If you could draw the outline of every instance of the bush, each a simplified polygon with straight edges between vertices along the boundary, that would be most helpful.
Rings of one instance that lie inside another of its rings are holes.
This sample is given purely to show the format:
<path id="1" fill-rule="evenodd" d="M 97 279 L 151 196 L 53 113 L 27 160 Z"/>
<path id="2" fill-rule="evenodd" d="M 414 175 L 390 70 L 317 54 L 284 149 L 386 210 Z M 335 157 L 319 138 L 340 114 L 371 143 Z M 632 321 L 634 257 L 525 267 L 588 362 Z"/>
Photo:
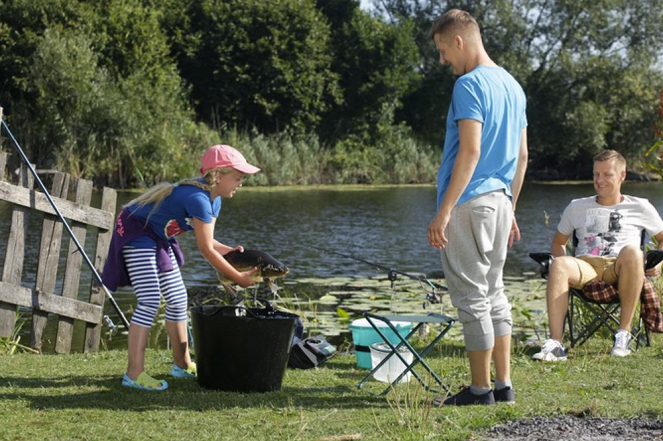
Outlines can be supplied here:
<path id="1" fill-rule="evenodd" d="M 351 136 L 336 145 L 332 159 L 333 174 L 337 183 L 370 184 L 409 184 L 434 182 L 439 163 L 439 159 L 430 147 L 417 141 L 405 126 L 389 126 L 383 125 L 373 140 L 365 136 Z"/>
<path id="2" fill-rule="evenodd" d="M 222 142 L 231 145 L 241 151 L 248 161 L 261 168 L 263 172 L 251 177 L 250 183 L 254 185 L 301 185 L 320 184 L 328 181 L 325 177 L 328 153 L 321 146 L 318 139 L 315 135 L 293 135 L 287 132 L 268 136 L 256 133 L 250 134 L 243 134 L 236 131 L 230 131 L 221 136 Z"/>
<path id="3" fill-rule="evenodd" d="M 374 140 L 367 137 L 351 136 L 337 143 L 331 151 L 323 146 L 315 135 L 294 135 L 287 132 L 268 136 L 256 133 L 249 134 L 236 131 L 229 131 L 221 135 L 222 142 L 231 145 L 241 151 L 248 161 L 260 167 L 263 171 L 247 180 L 248 185 L 271 185 L 354 184 L 405 184 L 434 182 L 439 161 L 430 148 L 417 142 L 404 127 L 387 127 Z"/>

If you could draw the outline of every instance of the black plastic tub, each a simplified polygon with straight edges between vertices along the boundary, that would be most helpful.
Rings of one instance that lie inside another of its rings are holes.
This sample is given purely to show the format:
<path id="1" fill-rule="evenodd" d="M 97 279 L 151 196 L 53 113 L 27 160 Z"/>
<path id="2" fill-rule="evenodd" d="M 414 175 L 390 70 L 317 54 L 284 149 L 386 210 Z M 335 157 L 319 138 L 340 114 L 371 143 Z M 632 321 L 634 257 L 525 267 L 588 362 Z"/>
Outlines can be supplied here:
<path id="1" fill-rule="evenodd" d="M 191 308 L 192 327 L 197 368 L 197 382 L 203 388 L 227 391 L 252 392 L 266 392 L 280 390 L 288 360 L 296 322 L 298 315 L 277 311 L 267 302 L 266 308 L 249 308 L 242 306 L 197 306 Z"/>

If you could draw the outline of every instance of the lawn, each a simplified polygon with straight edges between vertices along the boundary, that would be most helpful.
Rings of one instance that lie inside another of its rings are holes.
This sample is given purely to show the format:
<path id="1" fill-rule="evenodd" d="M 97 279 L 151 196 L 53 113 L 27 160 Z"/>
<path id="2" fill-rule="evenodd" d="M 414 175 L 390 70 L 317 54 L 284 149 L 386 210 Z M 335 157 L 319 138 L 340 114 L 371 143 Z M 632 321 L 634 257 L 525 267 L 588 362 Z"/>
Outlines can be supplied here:
<path id="1" fill-rule="evenodd" d="M 571 351 L 568 362 L 544 363 L 531 361 L 531 348 L 516 348 L 513 360 L 513 375 L 517 404 L 481 407 L 441 408 L 431 404 L 435 394 L 428 393 L 414 381 L 402 385 L 386 396 L 372 395 L 383 384 L 372 381 L 359 391 L 356 387 L 367 371 L 356 368 L 354 354 L 340 354 L 321 367 L 310 370 L 286 370 L 281 391 L 266 393 L 240 393 L 220 392 L 202 388 L 193 380 L 168 379 L 171 388 L 164 392 L 145 392 L 122 387 L 120 379 L 126 365 L 126 352 L 118 350 L 104 351 L 95 354 L 39 355 L 24 353 L 0 356 L 0 439 L 5 440 L 281 440 L 478 440 L 486 437 L 485 431 L 497 423 L 534 416 L 550 417 L 564 415 L 663 419 L 663 356 L 661 335 L 654 335 L 651 347 L 642 349 L 625 359 L 609 357 L 611 341 L 595 338 L 584 346 Z M 468 364 L 461 345 L 457 342 L 443 340 L 436 351 L 426 359 L 453 390 L 469 382 Z M 171 360 L 169 351 L 149 349 L 147 357 L 147 370 L 156 377 L 167 378 Z"/>

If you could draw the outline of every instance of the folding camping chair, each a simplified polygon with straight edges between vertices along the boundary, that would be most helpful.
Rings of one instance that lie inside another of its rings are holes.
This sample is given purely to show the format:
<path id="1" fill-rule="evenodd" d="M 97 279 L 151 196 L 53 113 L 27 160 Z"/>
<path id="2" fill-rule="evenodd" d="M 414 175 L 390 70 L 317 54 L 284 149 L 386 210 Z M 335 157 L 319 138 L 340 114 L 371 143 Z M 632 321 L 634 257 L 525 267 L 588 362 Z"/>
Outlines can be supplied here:
<path id="1" fill-rule="evenodd" d="M 612 295 L 612 300 L 602 303 L 595 300 L 590 296 L 591 290 L 597 291 L 602 290 L 613 290 L 613 294 L 617 293 L 616 288 L 604 282 L 598 281 L 592 281 L 581 290 L 572 288 L 569 289 L 569 306 L 566 319 L 568 324 L 570 345 L 571 348 L 582 345 L 602 327 L 606 328 L 612 335 L 619 329 L 619 317 L 620 301 L 618 296 Z M 643 305 L 641 301 L 637 323 L 632 326 L 631 333 L 636 341 L 636 349 L 642 345 L 650 346 L 650 331 L 645 323 Z M 551 253 L 529 253 L 531 258 L 541 265 L 541 276 L 547 279 L 549 268 L 552 263 L 553 257 Z M 663 260 L 663 251 L 657 250 L 650 250 L 645 255 L 645 271 L 655 266 Z M 590 318 L 583 323 L 576 318 L 582 314 L 581 309 L 590 314 Z M 641 245 L 644 249 L 645 237 L 645 232 L 642 231 Z M 574 233 L 573 238 L 574 250 L 577 243 L 577 238 Z M 646 278 L 643 290 L 647 289 L 646 284 L 651 282 Z"/>
<path id="2" fill-rule="evenodd" d="M 425 389 L 434 393 L 439 393 L 440 391 L 431 387 L 419 374 L 414 368 L 419 365 L 430 374 L 437 384 L 449 392 L 449 388 L 444 385 L 439 377 L 422 358 L 439 342 L 455 323 L 455 319 L 438 313 L 430 313 L 423 315 L 381 315 L 365 312 L 365 317 L 391 351 L 387 353 L 380 363 L 369 372 L 358 385 L 358 389 L 362 388 L 367 381 L 394 356 L 398 357 L 405 368 L 397 378 L 392 381 L 379 395 L 384 395 L 398 383 L 410 372 L 421 384 Z M 425 324 L 441 324 L 438 335 L 424 348 L 418 353 L 411 345 L 409 340 Z M 410 322 L 416 324 L 406 336 L 401 335 L 394 326 L 393 322 Z M 381 329 L 379 322 L 386 324 L 394 333 L 399 341 L 395 344 L 389 341 Z M 408 363 L 399 349 L 404 346 L 413 354 L 412 362 Z"/>

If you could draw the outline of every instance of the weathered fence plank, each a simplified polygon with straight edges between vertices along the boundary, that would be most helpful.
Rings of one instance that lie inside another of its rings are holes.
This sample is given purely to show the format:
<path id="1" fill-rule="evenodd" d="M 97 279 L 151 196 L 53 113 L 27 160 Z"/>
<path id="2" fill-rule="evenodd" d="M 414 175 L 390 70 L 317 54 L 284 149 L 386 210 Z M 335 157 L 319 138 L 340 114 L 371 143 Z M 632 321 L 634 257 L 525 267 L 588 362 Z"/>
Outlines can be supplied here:
<path id="1" fill-rule="evenodd" d="M 54 292 L 56 284 L 58 268 L 60 259 L 63 225 L 56 216 L 49 214 L 45 214 L 43 221 L 42 232 L 35 287 L 36 292 Z M 48 311 L 35 310 L 33 313 L 31 339 L 31 347 L 41 351 L 42 343 L 43 331 L 48 319 Z M 65 199 L 67 198 L 69 186 L 69 176 L 60 172 L 56 172 L 53 177 L 53 183 L 51 191 L 51 195 Z"/>
<path id="2" fill-rule="evenodd" d="M 108 249 L 111 241 L 113 229 L 111 228 L 104 231 L 99 229 L 96 242 L 94 265 L 98 273 L 101 274 L 107 258 Z M 95 352 L 99 350 L 102 327 L 101 321 L 95 323 L 89 322 L 86 325 L 86 330 L 84 348 L 84 352 Z M 117 200 L 117 191 L 111 188 L 104 187 L 100 209 L 113 213 L 115 212 Z M 105 297 L 105 292 L 101 285 L 94 279 L 91 285 L 89 303 L 95 305 L 99 305 L 103 308 Z"/>
<path id="3" fill-rule="evenodd" d="M 67 219 L 84 223 L 99 228 L 106 230 L 112 230 L 114 221 L 114 214 L 93 207 L 83 206 L 75 202 L 53 196 L 52 199 L 62 215 Z M 0 199 L 7 201 L 13 204 L 35 209 L 42 212 L 55 215 L 57 214 L 44 194 L 39 192 L 34 192 L 27 188 L 22 189 L 5 182 L 0 182 Z"/>
<path id="4" fill-rule="evenodd" d="M 2 280 L 15 285 L 20 285 L 22 277 L 24 257 L 25 255 L 25 242 L 27 234 L 27 226 L 29 214 L 29 210 L 22 207 L 15 206 L 12 211 L 12 217 L 6 251 Z M 0 301 L 0 337 L 7 338 L 11 337 L 14 331 L 16 320 L 16 304 L 9 303 Z M 29 172 L 24 164 L 19 170 L 19 183 L 28 190 L 32 189 L 35 180 Z M 3 161 L 6 165 L 6 153 L 2 152 L 4 157 Z M 1 174 L 4 175 L 4 167 Z"/>
<path id="5" fill-rule="evenodd" d="M 83 258 L 74 241 L 70 239 L 62 292 L 63 297 L 75 299 L 78 295 L 81 268 Z M 60 316 L 58 323 L 55 345 L 55 353 L 70 353 L 73 333 L 74 320 L 70 318 Z M 89 205 L 91 201 L 93 185 L 91 181 L 79 179 L 76 185 L 75 201 L 82 205 Z M 71 229 L 80 244 L 85 243 L 87 230 L 86 225 L 79 222 L 72 222 Z"/>
<path id="6" fill-rule="evenodd" d="M 101 323 L 103 316 L 103 311 L 101 307 L 97 305 L 93 305 L 86 302 L 62 297 L 51 292 L 41 292 L 34 289 L 27 288 L 0 281 L 0 300 L 19 306 L 30 308 L 39 311 L 46 311 L 56 314 L 91 323 Z"/>

